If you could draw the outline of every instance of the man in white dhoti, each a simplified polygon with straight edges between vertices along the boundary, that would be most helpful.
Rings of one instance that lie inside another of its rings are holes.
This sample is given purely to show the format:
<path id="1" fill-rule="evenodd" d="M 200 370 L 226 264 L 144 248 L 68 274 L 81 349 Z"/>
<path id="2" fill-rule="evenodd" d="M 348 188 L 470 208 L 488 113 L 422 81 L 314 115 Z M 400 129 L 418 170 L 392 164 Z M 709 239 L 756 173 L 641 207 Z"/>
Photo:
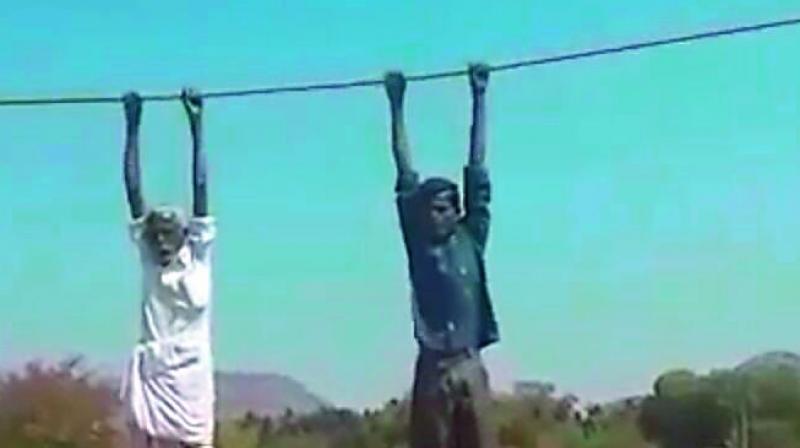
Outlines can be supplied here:
<path id="1" fill-rule="evenodd" d="M 134 448 L 211 447 L 214 433 L 214 384 L 210 338 L 211 272 L 211 246 L 215 236 L 215 220 L 208 214 L 206 180 L 206 166 L 202 143 L 202 97 L 194 90 L 184 90 L 181 99 L 189 119 L 193 145 L 193 216 L 187 219 L 181 209 L 161 206 L 146 210 L 141 191 L 138 138 L 143 99 L 136 93 L 128 93 L 123 98 L 126 120 L 126 139 L 124 161 L 124 173 L 127 197 L 132 218 L 131 236 L 140 253 L 142 268 L 142 317 L 141 338 L 134 348 L 121 390 L 131 431 L 131 442 Z"/>

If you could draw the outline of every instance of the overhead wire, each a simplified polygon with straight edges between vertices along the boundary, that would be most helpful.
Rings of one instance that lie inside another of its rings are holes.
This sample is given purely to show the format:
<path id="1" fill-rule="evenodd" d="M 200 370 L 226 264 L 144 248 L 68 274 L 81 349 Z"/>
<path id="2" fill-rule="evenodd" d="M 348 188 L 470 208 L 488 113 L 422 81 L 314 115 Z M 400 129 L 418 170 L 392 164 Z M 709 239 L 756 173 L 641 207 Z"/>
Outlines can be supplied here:
<path id="1" fill-rule="evenodd" d="M 670 37 L 649 40 L 633 43 L 544 57 L 516 61 L 488 66 L 491 72 L 500 72 L 596 57 L 703 40 L 720 38 L 800 25 L 800 17 L 733 27 Z M 304 93 L 318 91 L 326 91 L 378 86 L 383 84 L 383 78 L 368 78 L 354 80 L 251 88 L 245 89 L 229 89 L 202 92 L 201 97 L 210 99 L 239 97 L 255 95 L 268 95 L 288 93 Z M 0 98 L 0 106 L 35 106 L 69 104 L 100 104 L 121 102 L 121 96 L 112 96 L 73 96 L 50 98 Z M 467 69 L 454 69 L 406 76 L 407 82 L 424 82 L 467 75 Z M 180 93 L 166 93 L 164 94 L 142 94 L 142 99 L 146 101 L 171 101 L 180 99 Z"/>

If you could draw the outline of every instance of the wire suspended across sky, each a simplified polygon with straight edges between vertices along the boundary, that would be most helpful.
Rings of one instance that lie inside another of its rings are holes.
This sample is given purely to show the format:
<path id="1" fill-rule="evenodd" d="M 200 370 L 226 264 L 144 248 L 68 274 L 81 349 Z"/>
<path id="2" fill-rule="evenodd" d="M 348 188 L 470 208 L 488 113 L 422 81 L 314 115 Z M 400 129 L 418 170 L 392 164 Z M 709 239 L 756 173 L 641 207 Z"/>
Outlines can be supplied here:
<path id="1" fill-rule="evenodd" d="M 505 71 L 613 54 L 702 40 L 763 31 L 779 28 L 800 25 L 800 17 L 782 20 L 695 33 L 628 44 L 534 59 L 522 60 L 496 65 L 490 65 L 490 71 L 495 72 Z M 202 98 L 223 98 L 256 95 L 264 95 L 346 89 L 382 85 L 383 79 L 370 78 L 360 80 L 280 86 L 246 89 L 209 91 L 202 94 Z M 0 106 L 24 106 L 70 104 L 96 104 L 121 102 L 121 96 L 87 96 L 83 97 L 40 98 L 0 99 Z M 467 69 L 454 70 L 407 76 L 407 82 L 421 82 L 467 75 Z M 180 99 L 180 93 L 172 94 L 150 94 L 142 95 L 142 99 L 148 101 L 168 101 Z"/>

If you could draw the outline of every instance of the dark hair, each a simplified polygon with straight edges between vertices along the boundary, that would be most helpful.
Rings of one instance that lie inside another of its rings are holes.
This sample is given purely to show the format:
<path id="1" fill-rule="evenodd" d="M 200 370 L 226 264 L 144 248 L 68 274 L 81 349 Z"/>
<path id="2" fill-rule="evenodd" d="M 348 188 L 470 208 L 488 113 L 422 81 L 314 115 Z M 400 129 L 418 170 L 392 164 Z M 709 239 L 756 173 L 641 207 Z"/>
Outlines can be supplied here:
<path id="1" fill-rule="evenodd" d="M 417 191 L 417 199 L 419 204 L 425 206 L 429 206 L 433 198 L 440 193 L 446 191 L 451 193 L 451 199 L 453 207 L 455 208 L 457 213 L 460 213 L 460 201 L 458 185 L 448 179 L 439 177 L 432 177 L 425 180 L 419 187 Z"/>

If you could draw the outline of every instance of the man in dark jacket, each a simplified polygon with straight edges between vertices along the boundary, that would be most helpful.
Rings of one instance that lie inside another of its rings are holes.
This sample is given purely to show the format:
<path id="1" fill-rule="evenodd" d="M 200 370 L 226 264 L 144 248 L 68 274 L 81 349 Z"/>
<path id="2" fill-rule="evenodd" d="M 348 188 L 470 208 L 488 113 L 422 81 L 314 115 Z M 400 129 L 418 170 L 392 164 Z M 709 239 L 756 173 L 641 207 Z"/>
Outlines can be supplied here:
<path id="1" fill-rule="evenodd" d="M 392 151 L 398 174 L 395 192 L 400 223 L 407 254 L 410 279 L 413 291 L 414 334 L 419 345 L 412 399 L 411 432 L 411 448 L 493 447 L 494 437 L 487 413 L 491 400 L 487 373 L 480 357 L 480 350 L 498 340 L 499 336 L 487 286 L 484 259 L 490 220 L 490 184 L 484 162 L 486 141 L 485 120 L 485 96 L 490 70 L 486 65 L 473 65 L 468 69 L 473 101 L 469 162 L 464 169 L 464 190 L 463 213 L 457 184 L 444 178 L 430 178 L 420 183 L 418 175 L 412 167 L 403 114 L 403 102 L 406 80 L 400 72 L 389 72 L 385 78 L 385 87 L 390 102 Z"/>

